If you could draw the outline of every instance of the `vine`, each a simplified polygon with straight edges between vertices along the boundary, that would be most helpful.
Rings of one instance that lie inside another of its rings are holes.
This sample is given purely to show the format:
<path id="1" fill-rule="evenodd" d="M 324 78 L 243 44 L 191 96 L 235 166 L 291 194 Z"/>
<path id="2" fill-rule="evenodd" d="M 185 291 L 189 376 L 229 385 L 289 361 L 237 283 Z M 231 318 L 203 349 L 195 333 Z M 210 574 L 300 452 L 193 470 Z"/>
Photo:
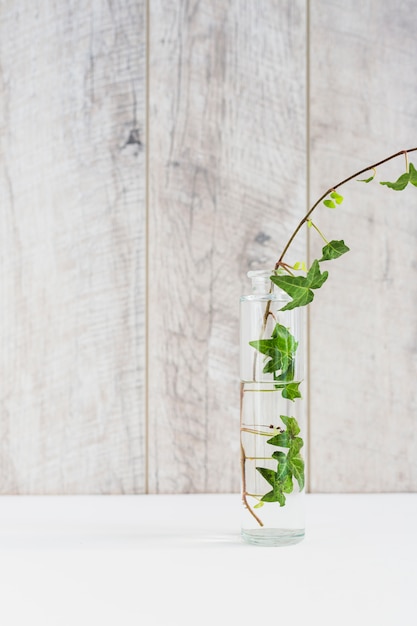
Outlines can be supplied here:
<path id="1" fill-rule="evenodd" d="M 414 166 L 408 159 L 408 154 L 417 151 L 417 147 L 400 151 L 356 172 L 325 191 L 309 209 L 297 225 L 286 243 L 270 277 L 272 294 L 274 284 L 289 295 L 290 299 L 280 310 L 286 311 L 307 305 L 313 301 L 315 291 L 323 286 L 328 277 L 328 270 L 321 270 L 321 263 L 339 258 L 350 250 L 343 240 L 328 241 L 311 217 L 320 204 L 330 209 L 336 209 L 345 199 L 336 190 L 353 180 L 367 184 L 373 181 L 376 177 L 378 167 L 402 155 L 405 157 L 405 171 L 395 182 L 383 181 L 379 183 L 395 191 L 402 191 L 410 184 L 417 187 L 417 171 Z M 259 525 L 263 527 L 263 523 L 253 509 L 262 507 L 266 502 L 277 502 L 281 507 L 286 505 L 286 494 L 292 493 L 295 480 L 301 492 L 304 487 L 304 462 L 300 452 L 303 444 L 298 423 L 294 417 L 281 415 L 280 420 L 287 428 L 275 427 L 273 436 L 268 439 L 267 443 L 280 449 L 274 451 L 268 459 L 277 462 L 276 470 L 256 465 L 256 470 L 265 480 L 271 489 L 262 494 L 248 494 L 246 488 L 245 465 L 247 459 L 243 445 L 241 445 L 242 479 L 243 503 Z M 280 390 L 283 398 L 294 401 L 302 398 L 299 388 L 301 381 L 294 381 L 296 351 L 298 343 L 287 328 L 277 322 L 269 338 L 265 338 L 267 322 L 271 312 L 271 300 L 267 300 L 259 340 L 249 342 L 254 349 L 253 379 L 256 383 L 256 364 L 258 356 L 264 356 L 263 374 L 272 374 L 275 389 Z M 293 242 L 304 225 L 315 230 L 325 243 L 321 258 L 314 260 L 308 269 L 304 264 L 298 263 L 291 265 L 283 261 Z M 247 495 L 252 496 L 259 501 L 253 508 L 248 504 Z M 266 435 L 263 431 L 251 430 L 253 435 Z M 359 179 L 358 177 L 369 172 L 373 172 L 369 177 Z"/>

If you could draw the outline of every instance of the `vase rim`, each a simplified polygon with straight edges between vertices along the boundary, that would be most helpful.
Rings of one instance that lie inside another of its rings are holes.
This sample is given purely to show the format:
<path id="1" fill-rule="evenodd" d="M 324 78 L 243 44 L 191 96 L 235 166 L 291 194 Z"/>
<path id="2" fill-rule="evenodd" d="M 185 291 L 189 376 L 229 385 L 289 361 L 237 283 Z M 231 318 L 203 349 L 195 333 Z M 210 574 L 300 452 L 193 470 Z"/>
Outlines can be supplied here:
<path id="1" fill-rule="evenodd" d="M 247 272 L 247 275 L 249 279 L 260 277 L 258 278 L 270 276 L 276 271 L 274 270 L 262 269 L 264 270 L 251 270 Z"/>

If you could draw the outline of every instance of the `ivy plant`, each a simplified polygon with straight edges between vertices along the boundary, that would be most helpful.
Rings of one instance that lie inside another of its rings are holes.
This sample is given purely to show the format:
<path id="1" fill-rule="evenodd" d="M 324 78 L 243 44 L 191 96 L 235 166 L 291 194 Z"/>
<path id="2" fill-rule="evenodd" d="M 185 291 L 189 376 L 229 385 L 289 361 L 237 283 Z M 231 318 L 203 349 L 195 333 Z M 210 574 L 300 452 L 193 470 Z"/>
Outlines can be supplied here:
<path id="1" fill-rule="evenodd" d="M 323 270 L 320 264 L 337 259 L 350 250 L 343 240 L 327 240 L 317 225 L 312 219 L 312 215 L 320 205 L 333 210 L 342 205 L 344 197 L 336 190 L 355 178 L 358 182 L 368 184 L 375 180 L 378 167 L 402 155 L 405 157 L 405 171 L 394 181 L 381 181 L 380 184 L 394 191 L 402 191 L 410 184 L 417 187 L 417 170 L 408 159 L 409 153 L 417 151 L 417 147 L 406 150 L 402 150 L 357 172 L 325 191 L 311 207 L 297 225 L 285 246 L 270 277 L 272 291 L 274 284 L 288 294 L 291 299 L 279 310 L 284 311 L 308 305 L 313 301 L 316 291 L 321 288 L 328 278 L 328 269 Z M 295 417 L 284 415 L 279 417 L 285 428 L 275 427 L 273 436 L 268 439 L 267 443 L 276 448 L 272 453 L 270 459 L 276 461 L 276 470 L 259 466 L 255 469 L 265 480 L 265 494 L 258 496 L 258 503 L 253 507 L 259 509 L 266 503 L 277 502 L 281 507 L 286 505 L 286 495 L 292 492 L 296 483 L 301 492 L 305 486 L 304 462 L 300 452 L 304 444 L 300 435 L 300 428 Z M 264 338 L 267 321 L 270 314 L 271 301 L 267 301 L 265 309 L 260 339 L 249 342 L 255 350 L 255 360 L 258 353 L 264 357 L 263 373 L 272 374 L 275 387 L 280 390 L 283 397 L 294 402 L 301 399 L 302 395 L 299 389 L 301 381 L 294 381 L 296 353 L 298 344 L 288 328 L 277 322 L 269 338 Z M 324 242 L 321 257 L 312 261 L 308 269 L 304 263 L 287 264 L 284 260 L 296 236 L 304 226 L 315 229 Z M 245 505 L 261 527 L 262 521 L 248 503 L 245 488 L 246 483 L 244 474 L 245 460 L 244 451 L 242 446 L 243 488 L 243 500 Z M 357 178 L 368 173 L 372 174 L 364 178 Z M 264 434 L 254 430 L 252 434 Z"/>

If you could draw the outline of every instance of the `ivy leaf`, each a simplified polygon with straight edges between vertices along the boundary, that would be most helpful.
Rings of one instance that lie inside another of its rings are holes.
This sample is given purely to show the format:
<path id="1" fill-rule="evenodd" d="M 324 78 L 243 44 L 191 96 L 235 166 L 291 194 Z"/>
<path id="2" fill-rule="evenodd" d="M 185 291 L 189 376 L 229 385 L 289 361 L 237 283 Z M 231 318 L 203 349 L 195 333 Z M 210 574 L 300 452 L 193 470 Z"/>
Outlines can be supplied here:
<path id="1" fill-rule="evenodd" d="M 290 417 L 285 415 L 281 415 L 280 418 L 286 427 L 287 429 L 288 434 L 292 437 L 293 437 L 297 436 L 300 432 L 300 428 L 297 421 L 294 417 Z"/>
<path id="2" fill-rule="evenodd" d="M 266 494 L 262 497 L 261 501 L 266 502 L 279 502 L 279 503 L 281 507 L 285 505 L 286 500 L 282 487 L 281 489 L 275 488 L 277 489 L 272 490 Z M 256 468 L 259 469 L 261 468 Z"/>
<path id="3" fill-rule="evenodd" d="M 285 380 L 292 381 L 294 376 L 294 371 L 293 358 L 298 346 L 298 343 L 286 327 L 278 323 L 274 328 L 270 339 L 262 339 L 249 342 L 250 345 L 263 354 L 265 354 L 269 359 L 266 363 L 263 370 L 264 373 L 274 373 L 281 371 L 280 379 Z"/>
<path id="4" fill-rule="evenodd" d="M 293 299 L 279 310 L 285 311 L 293 309 L 300 306 L 304 306 L 310 303 L 314 299 L 313 289 L 317 289 L 321 287 L 328 277 L 328 271 L 321 272 L 318 260 L 315 260 L 311 266 L 306 276 L 270 276 L 271 281 L 284 291 L 290 295 Z"/>
<path id="5" fill-rule="evenodd" d="M 285 431 L 278 434 L 267 440 L 268 444 L 280 447 L 289 448 L 290 446 L 290 438 L 287 431 Z"/>
<path id="6" fill-rule="evenodd" d="M 417 172 L 413 164 L 410 161 L 409 167 L 409 171 L 401 175 L 395 182 L 391 182 L 385 181 L 380 183 L 381 185 L 385 185 L 393 190 L 400 191 L 404 189 L 410 183 L 417 187 Z"/>
<path id="7" fill-rule="evenodd" d="M 301 383 L 301 381 L 297 382 L 282 383 L 274 386 L 278 389 L 282 389 L 282 397 L 283 397 L 292 401 L 295 401 L 296 398 L 301 398 L 302 396 L 299 390 L 299 386 Z"/>
<path id="8" fill-rule="evenodd" d="M 323 201 L 323 203 L 324 205 L 329 208 L 334 209 L 336 208 L 336 205 L 334 201 L 332 200 L 327 199 Z"/>
<path id="9" fill-rule="evenodd" d="M 323 257 L 318 261 L 322 262 L 323 261 L 335 259 L 341 256 L 350 250 L 345 244 L 343 240 L 335 241 L 337 240 L 331 240 L 327 245 L 322 248 Z"/>
<path id="10" fill-rule="evenodd" d="M 293 417 L 282 415 L 280 417 L 286 427 L 285 431 L 279 433 L 267 441 L 268 444 L 289 449 L 287 454 L 281 450 L 275 450 L 271 456 L 277 463 L 277 470 L 274 471 L 269 468 L 256 467 L 257 471 L 262 475 L 272 488 L 272 489 L 261 498 L 261 502 L 279 502 L 280 506 L 284 506 L 286 502 L 285 494 L 292 493 L 294 486 L 294 478 L 298 483 L 300 492 L 304 487 L 304 462 L 299 451 L 303 445 L 303 440 L 299 437 L 300 429 L 296 419 Z"/>
<path id="11" fill-rule="evenodd" d="M 397 179 L 397 181 L 393 182 L 386 181 L 382 182 L 380 182 L 381 185 L 385 185 L 390 188 L 397 191 L 403 190 L 408 184 L 410 180 L 410 174 L 406 172 Z"/>
<path id="12" fill-rule="evenodd" d="M 284 493 L 289 493 L 293 490 L 292 477 L 290 473 L 289 475 L 285 469 L 285 476 L 282 471 L 275 472 L 266 468 L 258 467 L 256 468 L 259 472 L 273 488 L 272 490 L 267 493 L 261 498 L 261 502 L 279 502 L 280 506 L 284 506 L 286 501 Z"/>
<path id="13" fill-rule="evenodd" d="M 286 426 L 286 430 L 275 435 L 271 438 L 267 440 L 268 444 L 279 447 L 289 448 L 288 456 L 294 458 L 300 451 L 304 444 L 302 438 L 298 436 L 300 432 L 300 428 L 297 421 L 294 417 L 290 417 L 283 415 L 279 416 Z M 274 457 L 275 452 L 272 456 L 278 460 L 278 456 Z"/>
<path id="14" fill-rule="evenodd" d="M 271 486 L 274 486 L 276 481 L 276 472 L 273 470 L 266 468 L 261 467 L 257 467 L 256 469 Z"/>
<path id="15" fill-rule="evenodd" d="M 273 488 L 272 490 L 267 493 L 261 498 L 261 502 L 279 502 L 280 506 L 284 506 L 286 501 L 284 494 L 284 489 L 283 489 L 286 478 L 283 481 L 279 479 L 277 472 L 266 468 L 260 467 L 256 467 L 257 470 Z"/>

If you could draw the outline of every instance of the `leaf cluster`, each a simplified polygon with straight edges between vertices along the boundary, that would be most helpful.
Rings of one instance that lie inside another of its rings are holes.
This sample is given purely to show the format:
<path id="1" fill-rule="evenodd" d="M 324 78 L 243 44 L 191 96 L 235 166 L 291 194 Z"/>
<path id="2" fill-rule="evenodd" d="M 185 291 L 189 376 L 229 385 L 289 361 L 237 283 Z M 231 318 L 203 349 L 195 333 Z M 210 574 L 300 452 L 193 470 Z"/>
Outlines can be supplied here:
<path id="1" fill-rule="evenodd" d="M 281 419 L 287 429 L 269 439 L 266 443 L 281 448 L 289 448 L 287 453 L 281 450 L 274 451 L 271 457 L 277 461 L 277 467 L 276 471 L 268 468 L 258 467 L 256 469 L 265 479 L 270 485 L 273 488 L 261 498 L 261 502 L 279 502 L 281 507 L 285 505 L 286 499 L 285 495 L 293 492 L 294 478 L 297 482 L 301 492 L 304 487 L 305 478 L 304 475 L 304 461 L 301 456 L 300 451 L 304 444 L 302 438 L 298 436 L 300 432 L 299 426 L 295 418 L 281 415 Z"/>
<path id="2" fill-rule="evenodd" d="M 349 251 L 343 240 L 334 240 L 327 243 L 322 250 L 322 257 L 318 260 L 314 260 L 310 268 L 305 276 L 279 275 L 273 275 L 269 278 L 273 283 L 292 297 L 291 301 L 281 308 L 282 311 L 289 310 L 309 304 L 314 298 L 313 290 L 319 289 L 328 278 L 328 271 L 321 271 L 320 264 L 322 262 L 335 259 Z"/>

